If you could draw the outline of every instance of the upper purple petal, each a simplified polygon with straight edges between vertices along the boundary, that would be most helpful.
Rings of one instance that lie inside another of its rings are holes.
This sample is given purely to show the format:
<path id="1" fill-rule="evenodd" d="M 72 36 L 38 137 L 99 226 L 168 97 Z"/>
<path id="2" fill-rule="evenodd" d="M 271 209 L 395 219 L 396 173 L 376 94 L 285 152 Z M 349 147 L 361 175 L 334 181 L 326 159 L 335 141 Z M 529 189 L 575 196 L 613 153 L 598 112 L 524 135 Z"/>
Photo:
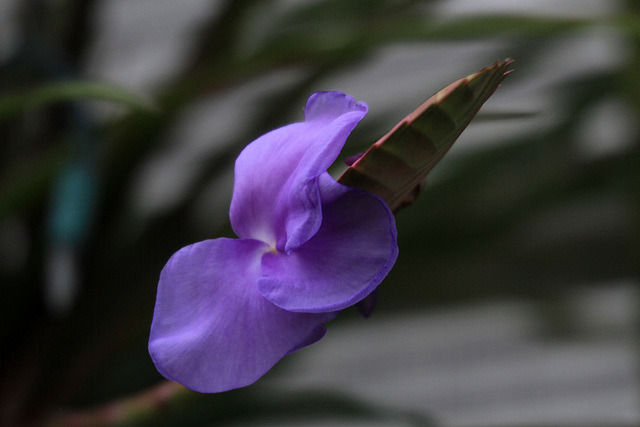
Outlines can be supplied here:
<path id="1" fill-rule="evenodd" d="M 326 173 L 319 179 L 319 187 L 322 199 L 323 221 L 317 233 L 303 245 L 290 253 L 266 253 L 262 260 L 262 276 L 258 281 L 258 288 L 265 297 L 280 307 L 290 311 L 315 313 L 343 309 L 356 303 L 371 293 L 392 268 L 398 253 L 395 222 L 393 215 L 383 200 L 362 190 L 349 188 L 338 183 Z"/>
<path id="2" fill-rule="evenodd" d="M 161 273 L 149 344 L 149 350 L 158 371 L 171 380 L 177 381 L 191 389 L 202 392 L 218 392 L 249 385 L 257 380 L 285 355 L 320 339 L 325 333 L 323 323 L 335 317 L 335 313 L 310 314 L 285 311 L 266 300 L 257 290 L 256 284 L 260 271 L 260 258 L 269 247 L 264 243 L 254 240 L 215 239 L 193 244 L 182 249 L 172 256 Z"/>
<path id="3" fill-rule="evenodd" d="M 259 239 L 288 252 L 298 247 L 316 233 L 322 221 L 321 205 L 317 179 L 337 158 L 349 134 L 366 113 L 368 109 L 364 103 L 357 103 L 353 98 L 338 92 L 319 92 L 310 96 L 305 109 L 305 121 L 280 128 L 263 135 L 245 148 L 236 160 L 234 189 L 230 212 L 231 223 L 236 234 L 241 238 Z"/>

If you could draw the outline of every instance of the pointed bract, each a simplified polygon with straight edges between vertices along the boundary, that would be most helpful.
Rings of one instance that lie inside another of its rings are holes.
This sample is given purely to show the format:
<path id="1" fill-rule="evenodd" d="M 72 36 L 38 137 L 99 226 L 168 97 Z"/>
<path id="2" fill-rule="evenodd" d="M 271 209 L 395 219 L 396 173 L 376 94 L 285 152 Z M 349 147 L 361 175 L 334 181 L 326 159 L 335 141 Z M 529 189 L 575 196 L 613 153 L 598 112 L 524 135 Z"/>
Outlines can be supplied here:
<path id="1" fill-rule="evenodd" d="M 388 133 L 370 147 L 368 151 L 349 167 L 337 181 L 349 186 L 364 189 L 383 198 L 394 212 L 414 201 L 416 190 L 428 174 L 450 148 L 484 103 L 494 92 L 508 73 L 508 69 L 513 61 L 506 59 L 495 63 L 473 74 L 452 83 L 431 97 L 399 123 Z"/>

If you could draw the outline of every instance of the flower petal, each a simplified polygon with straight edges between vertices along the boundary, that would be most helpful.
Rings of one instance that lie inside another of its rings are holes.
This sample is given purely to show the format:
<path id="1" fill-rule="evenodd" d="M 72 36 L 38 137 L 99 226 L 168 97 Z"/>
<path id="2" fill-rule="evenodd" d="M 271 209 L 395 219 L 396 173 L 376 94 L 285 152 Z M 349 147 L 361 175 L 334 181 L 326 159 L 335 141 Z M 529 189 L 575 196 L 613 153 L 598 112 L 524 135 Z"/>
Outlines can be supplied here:
<path id="1" fill-rule="evenodd" d="M 240 238 L 251 238 L 261 240 L 287 252 L 299 246 L 309 239 L 318 229 L 322 220 L 320 197 L 317 187 L 317 178 L 335 161 L 349 134 L 366 113 L 368 109 L 365 104 L 356 102 L 353 98 L 338 92 L 320 92 L 312 95 L 308 100 L 305 111 L 305 122 L 294 124 L 277 129 L 262 136 L 246 147 L 239 156 L 235 165 L 235 181 L 230 213 L 233 229 Z"/>
<path id="2" fill-rule="evenodd" d="M 266 253 L 262 260 L 262 276 L 258 281 L 258 290 L 269 300 L 280 307 L 290 311 L 315 313 L 343 309 L 363 299 L 372 292 L 392 268 L 398 253 L 395 223 L 393 215 L 384 201 L 362 190 L 349 188 L 338 183 L 325 173 L 318 182 L 322 198 L 323 222 L 317 233 L 303 245 L 290 253 Z"/>
<path id="3" fill-rule="evenodd" d="M 158 370 L 167 378 L 181 383 L 191 389 L 202 392 L 218 392 L 249 385 L 257 380 L 285 355 L 320 339 L 324 333 L 323 323 L 335 317 L 335 313 L 309 314 L 292 313 L 278 308 L 259 294 L 256 284 L 260 271 L 260 259 L 269 246 L 256 240 L 215 239 L 190 245 L 174 254 L 161 273 L 149 344 L 149 351 Z"/>

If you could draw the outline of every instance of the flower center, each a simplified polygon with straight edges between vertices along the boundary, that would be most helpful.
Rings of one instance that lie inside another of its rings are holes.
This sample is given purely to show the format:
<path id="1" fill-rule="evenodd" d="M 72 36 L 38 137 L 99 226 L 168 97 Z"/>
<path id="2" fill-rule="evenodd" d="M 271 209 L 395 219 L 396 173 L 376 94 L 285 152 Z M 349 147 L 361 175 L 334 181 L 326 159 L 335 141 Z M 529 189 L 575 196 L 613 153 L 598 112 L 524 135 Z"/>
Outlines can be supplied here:
<path id="1" fill-rule="evenodd" d="M 268 253 L 278 254 L 278 251 L 276 247 L 276 242 L 274 241 L 263 241 L 265 244 L 265 246 L 263 250 L 263 254 Z"/>

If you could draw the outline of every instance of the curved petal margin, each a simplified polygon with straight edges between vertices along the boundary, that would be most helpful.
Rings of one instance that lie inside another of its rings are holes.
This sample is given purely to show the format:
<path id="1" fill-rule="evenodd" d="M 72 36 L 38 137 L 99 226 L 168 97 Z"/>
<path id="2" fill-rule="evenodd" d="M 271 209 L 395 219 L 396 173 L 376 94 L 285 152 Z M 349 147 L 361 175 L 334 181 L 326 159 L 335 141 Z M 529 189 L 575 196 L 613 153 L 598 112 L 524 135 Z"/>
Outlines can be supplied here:
<path id="1" fill-rule="evenodd" d="M 318 92 L 309 97 L 305 111 L 305 122 L 282 127 L 264 135 L 247 146 L 238 157 L 235 166 L 235 180 L 230 212 L 231 224 L 238 237 L 262 240 L 282 250 L 289 251 L 303 244 L 317 231 L 322 221 L 320 197 L 316 183 L 318 176 L 326 171 L 338 156 L 349 134 L 368 111 L 366 104 L 357 102 L 347 95 L 337 92 Z"/>
<path id="2" fill-rule="evenodd" d="M 332 313 L 314 314 L 293 313 L 280 309 L 265 299 L 257 290 L 256 284 L 260 271 L 260 259 L 268 248 L 263 242 L 251 240 L 217 239 L 201 242 L 185 247 L 172 256 L 161 273 L 149 344 L 149 352 L 159 372 L 167 378 L 178 382 L 193 390 L 201 392 L 219 392 L 248 385 L 256 381 L 285 355 L 322 338 L 324 331 L 322 324 L 336 316 Z"/>
<path id="3" fill-rule="evenodd" d="M 362 190 L 349 188 L 338 183 L 326 173 L 318 180 L 323 203 L 323 222 L 317 233 L 303 245 L 291 253 L 266 253 L 262 260 L 262 276 L 258 281 L 258 288 L 264 297 L 278 306 L 289 311 L 316 313 L 343 309 L 356 303 L 371 293 L 389 272 L 396 260 L 398 253 L 396 229 L 393 215 L 383 200 Z"/>

